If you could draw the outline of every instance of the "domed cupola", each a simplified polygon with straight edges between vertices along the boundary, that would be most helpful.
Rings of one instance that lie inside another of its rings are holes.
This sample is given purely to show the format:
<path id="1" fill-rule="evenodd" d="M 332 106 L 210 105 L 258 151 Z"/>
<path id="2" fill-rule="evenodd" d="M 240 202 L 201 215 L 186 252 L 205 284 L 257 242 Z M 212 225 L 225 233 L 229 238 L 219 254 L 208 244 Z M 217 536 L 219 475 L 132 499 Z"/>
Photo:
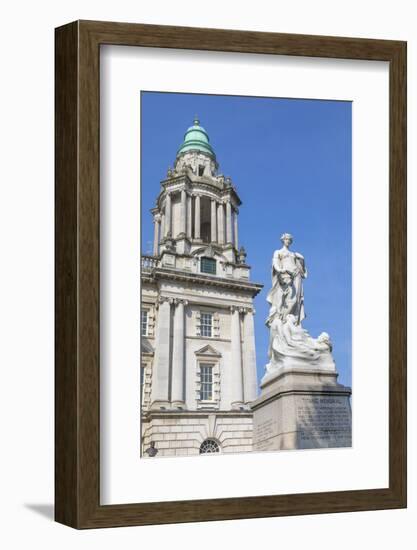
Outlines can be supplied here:
<path id="1" fill-rule="evenodd" d="M 205 129 L 201 126 L 197 115 L 194 119 L 194 125 L 188 128 L 184 136 L 184 140 L 177 152 L 177 157 L 187 152 L 196 151 L 203 153 L 209 156 L 214 160 L 217 158 L 210 143 L 209 137 Z"/>

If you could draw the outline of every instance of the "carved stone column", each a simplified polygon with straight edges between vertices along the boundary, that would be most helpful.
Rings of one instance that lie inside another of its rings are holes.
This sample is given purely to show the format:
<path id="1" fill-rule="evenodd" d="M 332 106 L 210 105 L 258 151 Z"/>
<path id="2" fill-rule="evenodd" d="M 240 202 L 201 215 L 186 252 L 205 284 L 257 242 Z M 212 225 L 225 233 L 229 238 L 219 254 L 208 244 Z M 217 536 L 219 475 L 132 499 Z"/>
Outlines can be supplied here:
<path id="1" fill-rule="evenodd" d="M 185 320 L 184 309 L 187 303 L 184 299 L 174 299 L 175 306 L 173 328 L 173 349 L 172 360 L 171 403 L 173 408 L 183 407 L 185 402 L 184 388 L 185 374 Z"/>
<path id="2" fill-rule="evenodd" d="M 211 241 L 213 242 L 217 242 L 217 223 L 216 202 L 213 198 L 211 201 Z"/>
<path id="3" fill-rule="evenodd" d="M 234 245 L 236 249 L 237 251 L 239 246 L 238 233 L 238 212 L 236 208 L 234 211 Z"/>
<path id="4" fill-rule="evenodd" d="M 254 319 L 254 310 L 248 307 L 245 311 L 243 319 L 243 337 L 244 341 L 243 366 L 243 377 L 244 399 L 245 405 L 255 400 L 257 396 L 257 383 L 256 360 L 255 342 Z"/>
<path id="5" fill-rule="evenodd" d="M 200 239 L 201 237 L 201 222 L 200 207 L 201 209 L 200 202 L 200 195 L 196 195 L 195 200 L 195 229 L 194 227 L 195 236 L 194 234 L 195 239 Z"/>
<path id="6" fill-rule="evenodd" d="M 231 360 L 230 369 L 231 373 L 230 384 L 231 409 L 239 409 L 243 404 L 243 390 L 242 367 L 241 335 L 240 326 L 240 308 L 233 306 L 230 308 L 231 312 Z"/>
<path id="7" fill-rule="evenodd" d="M 158 255 L 159 251 L 160 229 L 161 218 L 160 214 L 155 214 L 154 217 L 153 221 L 154 225 L 154 232 L 153 251 L 153 255 L 156 256 Z"/>
<path id="8" fill-rule="evenodd" d="M 226 205 L 226 242 L 232 244 L 233 240 L 232 233 L 232 213 L 230 200 L 227 200 Z"/>
<path id="9" fill-rule="evenodd" d="M 189 195 L 187 195 L 187 236 L 190 240 L 192 237 L 192 197 Z"/>
<path id="10" fill-rule="evenodd" d="M 172 212 L 171 199 L 171 195 L 167 192 L 165 203 L 165 235 L 163 236 L 167 237 L 169 235 L 173 236 L 172 235 L 171 230 L 171 217 Z"/>
<path id="11" fill-rule="evenodd" d="M 161 240 L 165 238 L 165 215 L 163 211 L 161 214 L 160 237 L 160 241 Z"/>
<path id="12" fill-rule="evenodd" d="M 154 362 L 152 378 L 151 401 L 151 408 L 157 409 L 169 406 L 168 394 L 169 382 L 169 363 L 170 355 L 169 351 L 170 341 L 170 321 L 171 317 L 170 310 L 172 299 L 160 296 L 159 299 L 159 307 L 157 321 Z"/>
<path id="13" fill-rule="evenodd" d="M 180 234 L 181 236 L 185 236 L 186 232 L 187 214 L 187 205 L 186 203 L 187 197 L 185 189 L 181 189 L 181 211 L 180 230 Z"/>
<path id="14" fill-rule="evenodd" d="M 223 204 L 219 203 L 217 208 L 218 214 L 218 243 L 220 244 L 224 244 L 224 211 Z"/>

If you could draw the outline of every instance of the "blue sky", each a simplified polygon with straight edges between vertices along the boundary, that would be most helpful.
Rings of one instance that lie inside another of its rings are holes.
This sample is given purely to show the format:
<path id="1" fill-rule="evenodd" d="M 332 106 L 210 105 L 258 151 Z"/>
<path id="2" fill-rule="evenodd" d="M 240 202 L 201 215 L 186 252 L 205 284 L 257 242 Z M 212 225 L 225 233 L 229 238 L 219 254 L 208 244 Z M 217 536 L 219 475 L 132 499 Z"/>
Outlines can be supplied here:
<path id="1" fill-rule="evenodd" d="M 295 238 L 291 249 L 305 255 L 308 277 L 304 283 L 306 318 L 302 325 L 315 337 L 322 331 L 330 333 L 334 346 L 334 354 L 341 384 L 351 385 L 351 123 L 351 102 L 333 101 L 141 92 L 142 164 L 141 169 L 142 203 L 142 252 L 150 252 L 153 238 L 153 225 L 150 210 L 154 205 L 168 167 L 173 165 L 176 152 L 182 142 L 185 131 L 192 124 L 194 115 L 198 114 L 201 124 L 206 129 L 220 165 L 219 172 L 231 177 L 242 201 L 239 217 L 239 243 L 246 248 L 252 281 L 264 284 L 264 289 L 255 300 L 256 315 L 255 320 L 258 378 L 262 378 L 267 361 L 268 331 L 264 323 L 268 313 L 266 296 L 271 284 L 271 259 L 274 250 L 282 246 L 279 238 L 283 232 L 291 232 Z"/>

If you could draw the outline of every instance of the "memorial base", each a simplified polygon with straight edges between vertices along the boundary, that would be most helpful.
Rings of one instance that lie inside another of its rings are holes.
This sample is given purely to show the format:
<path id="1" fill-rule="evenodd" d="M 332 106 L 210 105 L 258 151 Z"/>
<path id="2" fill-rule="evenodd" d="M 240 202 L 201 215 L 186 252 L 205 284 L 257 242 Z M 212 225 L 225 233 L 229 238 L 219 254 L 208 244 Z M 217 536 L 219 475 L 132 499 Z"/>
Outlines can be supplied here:
<path id="1" fill-rule="evenodd" d="M 253 447 L 254 451 L 347 447 L 351 447 L 351 425 L 350 388 L 337 383 L 337 372 L 326 370 L 280 368 L 278 372 L 265 375 L 261 383 L 261 396 L 250 405 L 253 411 Z"/>

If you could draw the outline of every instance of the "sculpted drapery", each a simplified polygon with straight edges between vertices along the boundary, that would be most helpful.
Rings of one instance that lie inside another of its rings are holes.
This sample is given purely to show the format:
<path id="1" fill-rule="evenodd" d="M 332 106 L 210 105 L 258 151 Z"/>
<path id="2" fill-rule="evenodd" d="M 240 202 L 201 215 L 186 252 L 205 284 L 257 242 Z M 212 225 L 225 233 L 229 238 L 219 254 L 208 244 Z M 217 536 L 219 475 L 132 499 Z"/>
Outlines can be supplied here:
<path id="1" fill-rule="evenodd" d="M 281 238 L 283 245 L 282 249 L 274 251 L 272 262 L 272 287 L 266 298 L 270 305 L 270 310 L 267 324 L 269 325 L 277 315 L 284 322 L 289 314 L 295 315 L 296 324 L 300 324 L 305 317 L 304 304 L 303 279 L 307 277 L 307 272 L 304 258 L 301 254 L 290 251 L 289 248 L 293 240 L 291 234 L 285 233 Z"/>

